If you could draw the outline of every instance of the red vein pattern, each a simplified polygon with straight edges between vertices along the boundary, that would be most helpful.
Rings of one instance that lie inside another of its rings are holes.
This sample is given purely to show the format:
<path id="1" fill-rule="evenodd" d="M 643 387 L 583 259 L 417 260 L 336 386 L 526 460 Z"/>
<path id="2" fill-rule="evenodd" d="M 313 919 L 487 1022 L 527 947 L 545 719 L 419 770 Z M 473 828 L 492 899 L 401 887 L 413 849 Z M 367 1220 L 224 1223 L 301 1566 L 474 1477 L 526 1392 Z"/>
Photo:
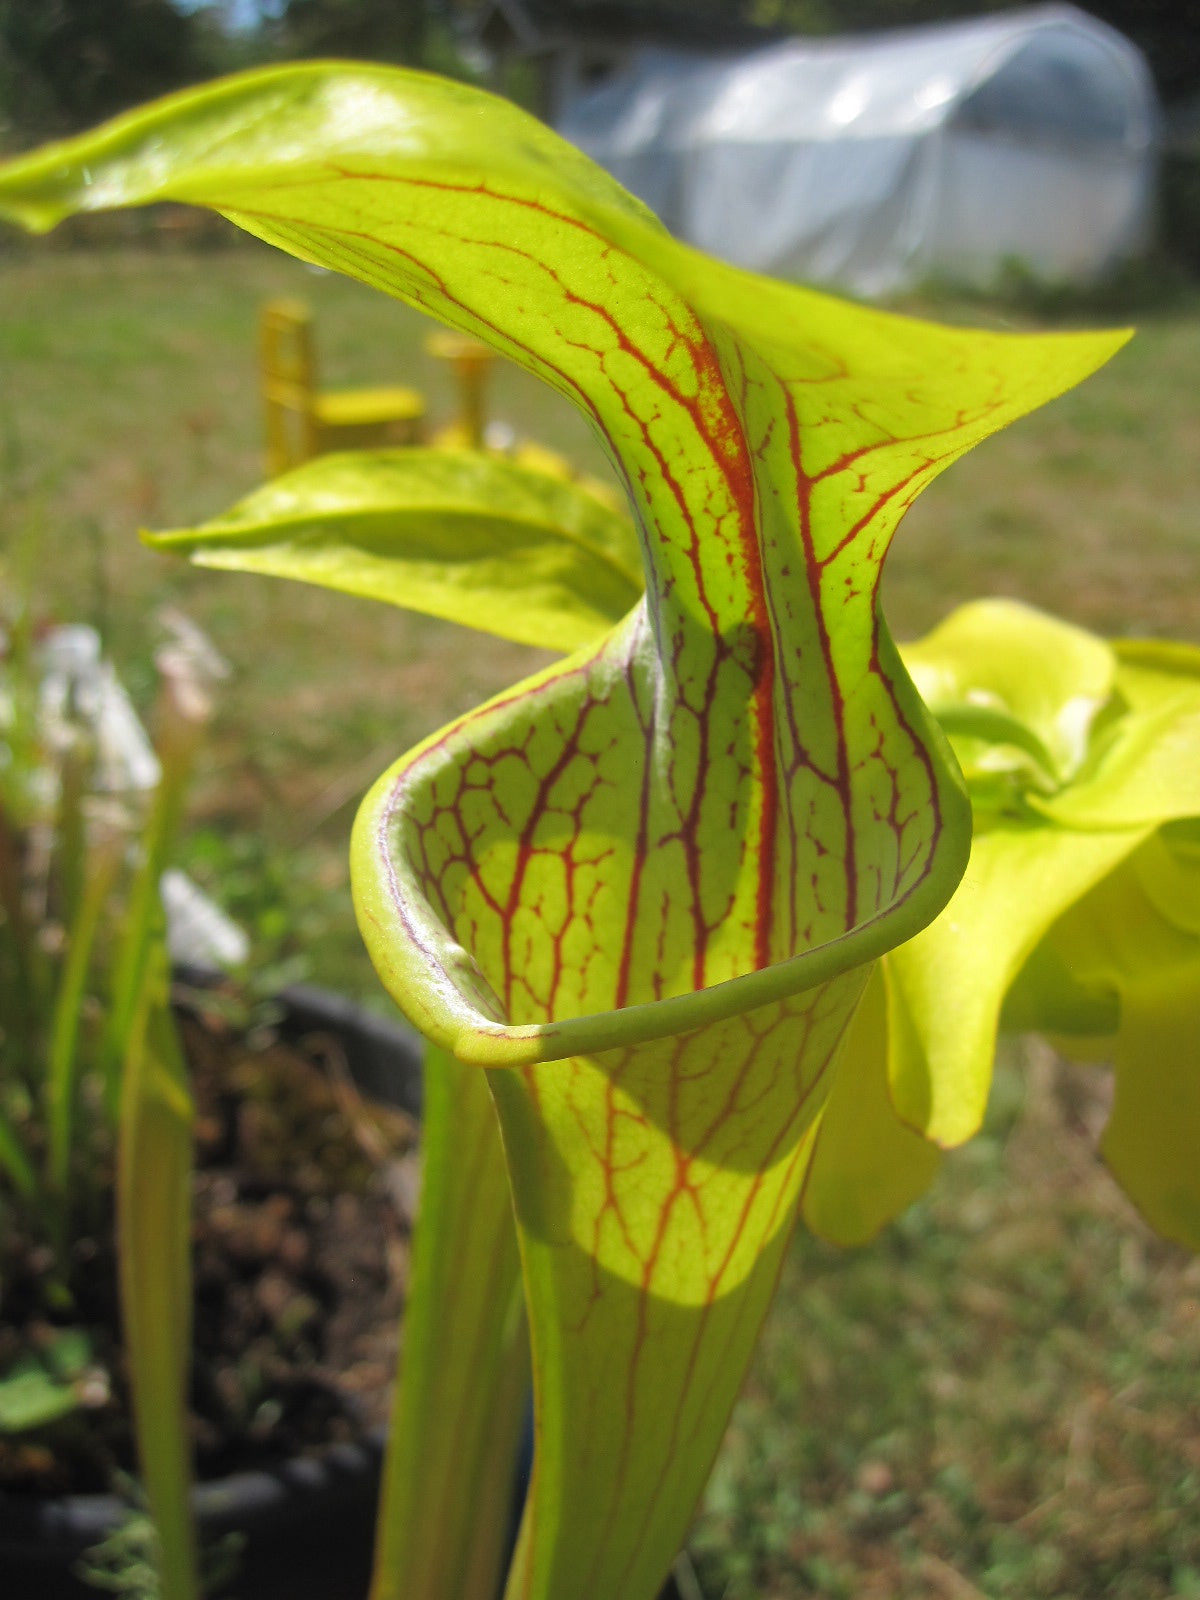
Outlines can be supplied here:
<path id="1" fill-rule="evenodd" d="M 905 900 L 934 862 L 943 798 L 932 762 L 887 660 L 875 606 L 881 566 L 895 522 L 936 470 L 994 424 L 1002 384 L 979 384 L 973 411 L 932 399 L 915 372 L 868 413 L 869 380 L 813 341 L 782 368 L 674 295 L 660 277 L 577 218 L 487 185 L 422 181 L 420 210 L 397 226 L 387 180 L 358 181 L 339 174 L 341 215 L 361 205 L 359 223 L 321 232 L 321 257 L 408 297 L 492 341 L 583 405 L 624 477 L 645 541 L 647 600 L 596 649 L 444 730 L 394 773 L 368 839 L 390 926 L 434 1001 L 451 990 L 483 1019 L 518 1028 L 686 995 L 821 945 Z M 862 972 L 692 1034 L 492 1076 L 512 1165 L 531 1313 L 540 1430 L 536 1478 L 509 1598 L 650 1595 L 684 1533 L 772 1290 L 837 1045 L 861 986 Z"/>
<path id="2" fill-rule="evenodd" d="M 930 867 L 941 801 L 929 759 L 883 667 L 874 609 L 878 572 L 892 523 L 944 455 L 960 447 L 960 414 L 910 440 L 842 411 L 838 387 L 858 387 L 839 366 L 794 387 L 720 328 L 712 329 L 602 239 L 576 279 L 519 242 L 523 201 L 476 191 L 472 250 L 488 255 L 488 290 L 519 308 L 520 342 L 469 298 L 479 261 L 452 284 L 439 265 L 438 306 L 582 397 L 623 471 L 646 541 L 648 599 L 599 649 L 446 729 L 403 768 L 376 817 L 374 852 L 408 945 L 492 1020 L 519 1027 L 687 994 L 833 939 L 900 900 Z M 524 1154 L 514 1173 L 531 1305 L 540 1423 L 537 1480 L 510 1596 L 651 1593 L 698 1495 L 774 1281 L 834 1053 L 862 982 L 857 974 L 701 1032 L 495 1076 L 501 1118 Z"/>

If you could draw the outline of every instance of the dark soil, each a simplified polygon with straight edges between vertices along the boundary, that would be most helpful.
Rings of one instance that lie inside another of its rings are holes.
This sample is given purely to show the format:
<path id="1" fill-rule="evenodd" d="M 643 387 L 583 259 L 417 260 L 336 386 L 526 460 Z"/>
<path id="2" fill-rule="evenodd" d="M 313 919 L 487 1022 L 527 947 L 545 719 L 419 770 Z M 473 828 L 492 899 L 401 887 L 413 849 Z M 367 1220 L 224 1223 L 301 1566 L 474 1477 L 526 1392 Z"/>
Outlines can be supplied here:
<path id="1" fill-rule="evenodd" d="M 294 1049 L 271 1037 L 245 1036 L 222 1023 L 220 1008 L 203 1006 L 180 1021 L 196 1100 L 196 1167 L 193 1221 L 195 1289 L 191 1402 L 197 1476 L 204 1480 L 275 1464 L 356 1437 L 385 1420 L 407 1275 L 411 1204 L 415 1189 L 415 1127 L 403 1113 L 364 1103 L 349 1079 L 336 1037 L 315 1036 Z M 0 1439 L 0 1489 L 53 1494 L 111 1490 L 119 1474 L 135 1470 L 117 1308 L 110 1213 L 74 1245 L 71 1307 L 46 1309 L 44 1249 L 7 1238 L 0 1337 L 0 1371 L 54 1337 L 55 1325 L 88 1328 L 95 1367 L 80 1388 L 86 1403 L 62 1421 L 36 1432 Z"/>

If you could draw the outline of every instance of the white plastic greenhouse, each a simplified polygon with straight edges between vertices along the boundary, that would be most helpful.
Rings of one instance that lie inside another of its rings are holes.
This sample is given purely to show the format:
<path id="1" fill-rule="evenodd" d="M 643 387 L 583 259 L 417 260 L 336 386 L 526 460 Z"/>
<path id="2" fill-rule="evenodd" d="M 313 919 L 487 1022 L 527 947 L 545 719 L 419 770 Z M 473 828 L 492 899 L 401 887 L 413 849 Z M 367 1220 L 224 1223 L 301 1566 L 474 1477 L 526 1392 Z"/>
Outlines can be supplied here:
<path id="1" fill-rule="evenodd" d="M 677 235 L 727 260 L 773 274 L 879 296 L 935 279 L 986 287 L 1011 261 L 1044 282 L 1085 282 L 1144 246 L 1151 226 L 1159 113 L 1150 74 L 1138 50 L 1120 34 L 1070 5 L 1050 5 L 958 23 L 822 40 L 788 40 L 732 58 L 647 47 L 634 51 L 623 68 L 598 86 L 576 85 L 564 99 L 558 128 L 645 200 Z"/>

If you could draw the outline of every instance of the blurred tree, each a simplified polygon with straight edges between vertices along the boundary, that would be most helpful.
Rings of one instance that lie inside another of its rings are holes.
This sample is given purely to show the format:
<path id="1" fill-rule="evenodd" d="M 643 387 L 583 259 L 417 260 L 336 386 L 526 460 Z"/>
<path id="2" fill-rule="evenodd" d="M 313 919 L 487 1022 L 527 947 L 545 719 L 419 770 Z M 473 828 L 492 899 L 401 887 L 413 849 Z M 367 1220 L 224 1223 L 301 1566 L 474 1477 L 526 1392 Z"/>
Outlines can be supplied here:
<path id="1" fill-rule="evenodd" d="M 625 29 L 629 13 L 643 10 L 660 22 L 677 16 L 683 38 L 691 18 L 721 18 L 804 35 L 880 29 L 956 19 L 1029 6 L 1031 0 L 620 0 L 611 7 Z M 1088 12 L 1124 33 L 1145 52 L 1163 98 L 1170 101 L 1200 90 L 1200 0 L 1079 0 Z M 587 12 L 590 27 L 595 29 L 606 9 L 605 0 L 518 0 L 521 9 L 540 20 L 566 24 L 573 10 Z M 465 20 L 487 7 L 487 0 L 428 0 L 431 11 Z M 333 10 L 355 7 L 352 0 L 292 0 L 293 7 L 311 3 Z M 387 0 L 375 0 L 363 10 L 372 10 Z M 420 0 L 407 0 L 407 5 L 415 8 Z M 397 0 L 397 10 L 405 7 L 406 0 Z"/>
<path id="2" fill-rule="evenodd" d="M 1126 0 L 1086 0 L 1086 10 L 1127 35 L 1146 55 L 1164 101 L 1171 101 L 1200 91 L 1200 8 L 1194 0 Z"/>
<path id="3" fill-rule="evenodd" d="M 167 0 L 0 0 L 0 115 L 13 142 L 28 142 L 88 125 L 129 106 L 206 75 L 209 65 L 202 48 L 203 31 L 192 16 L 182 14 Z"/>
<path id="4" fill-rule="evenodd" d="M 713 11 L 803 33 L 823 33 L 864 30 L 952 20 L 1027 6 L 1030 0 L 692 0 L 693 9 Z M 1085 10 L 1129 37 L 1146 55 L 1163 98 L 1168 101 L 1200 90 L 1200 5 L 1191 0 L 1082 0 Z"/>
<path id="5" fill-rule="evenodd" d="M 425 59 L 426 27 L 429 11 L 442 9 L 428 5 L 428 0 L 288 0 L 278 25 L 277 44 L 281 53 L 290 57 L 339 56 L 420 65 Z"/>

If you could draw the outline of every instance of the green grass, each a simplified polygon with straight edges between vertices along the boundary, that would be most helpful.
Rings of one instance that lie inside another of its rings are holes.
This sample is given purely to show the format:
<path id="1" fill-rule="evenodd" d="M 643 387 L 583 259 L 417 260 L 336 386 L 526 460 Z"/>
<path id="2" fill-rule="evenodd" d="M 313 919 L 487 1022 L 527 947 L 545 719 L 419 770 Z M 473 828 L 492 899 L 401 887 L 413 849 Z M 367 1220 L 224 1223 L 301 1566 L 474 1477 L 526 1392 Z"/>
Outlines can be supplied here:
<path id="1" fill-rule="evenodd" d="M 692 1542 L 693 1557 L 712 1600 L 929 1600 L 1171 1600 L 1200 1595 L 1200 1263 L 1149 1234 L 1094 1157 L 1094 1137 L 1104 1110 L 1104 1075 L 1065 1070 L 1043 1049 L 1028 1063 L 1013 1049 L 1001 1068 L 985 1133 L 946 1161 L 933 1191 L 871 1247 L 843 1254 L 806 1237 L 797 1240 L 749 1385 L 738 1407 Z"/>
<path id="2" fill-rule="evenodd" d="M 1106 1079 L 1012 1056 L 1002 1071 L 986 1135 L 948 1161 L 933 1193 L 873 1247 L 849 1255 L 800 1239 L 692 1543 L 708 1600 L 775 1600 L 817 1594 L 861 1600 L 1185 1600 L 1200 1596 L 1200 1266 L 1149 1236 L 1093 1154 Z M 66 252 L 39 243 L 0 253 L 0 556 L 39 527 L 38 591 L 48 614 L 99 621 L 136 698 L 149 702 L 153 609 L 173 602 L 206 627 L 235 668 L 196 791 L 188 865 L 254 931 L 267 968 L 379 996 L 354 930 L 345 875 L 346 838 L 356 799 L 376 773 L 420 735 L 541 662 L 538 654 L 299 586 L 194 570 L 139 546 L 137 526 L 181 526 L 219 511 L 258 480 L 260 443 L 254 343 L 257 306 L 269 295 L 299 292 L 312 302 L 328 381 L 416 381 L 442 417 L 453 407 L 447 378 L 422 352 L 422 319 L 361 289 L 250 244 L 196 256 L 145 251 Z M 884 593 L 896 633 L 910 637 L 962 600 L 986 592 L 1019 595 L 1102 631 L 1200 637 L 1200 407 L 1200 302 L 1151 316 L 1136 341 L 1090 383 L 961 461 L 919 502 L 899 534 Z M 553 395 L 509 368 L 497 381 L 494 411 L 595 470 L 600 458 L 580 419 Z"/>

